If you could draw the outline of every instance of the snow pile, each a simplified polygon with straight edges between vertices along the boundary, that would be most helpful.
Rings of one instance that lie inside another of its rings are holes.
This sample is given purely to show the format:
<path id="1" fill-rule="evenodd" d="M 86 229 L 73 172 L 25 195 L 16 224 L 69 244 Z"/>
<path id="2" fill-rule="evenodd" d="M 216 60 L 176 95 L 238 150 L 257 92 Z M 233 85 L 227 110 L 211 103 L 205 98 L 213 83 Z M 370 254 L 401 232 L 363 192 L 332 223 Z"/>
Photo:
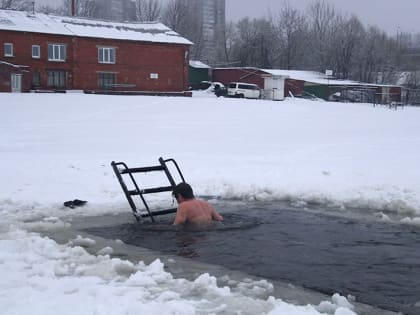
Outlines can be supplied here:
<path id="1" fill-rule="evenodd" d="M 323 312 L 330 314 L 343 315 L 351 315 L 355 313 L 353 311 L 354 307 L 345 297 L 338 295 L 340 294 L 334 294 L 332 297 L 331 301 L 325 301 L 321 302 L 317 308 L 318 311 Z"/>
<path id="2" fill-rule="evenodd" d="M 53 231 L 57 231 L 64 230 L 70 227 L 72 225 L 69 223 L 64 221 L 57 217 L 45 217 L 38 221 L 26 222 L 21 223 L 21 227 L 27 229 L 25 230 L 40 232 Z"/>
<path id="3" fill-rule="evenodd" d="M 345 314 L 342 301 L 336 302 L 334 296 L 328 304 L 332 307 L 325 313 L 318 312 L 314 306 L 295 306 L 273 298 L 259 299 L 254 296 L 232 292 L 228 287 L 219 287 L 215 278 L 207 274 L 201 275 L 194 281 L 173 278 L 171 274 L 165 272 L 163 264 L 158 260 L 149 265 L 141 263 L 136 264 L 102 255 L 97 256 L 89 255 L 81 246 L 71 247 L 57 244 L 52 240 L 22 231 L 16 230 L 1 234 L 0 245 L 0 273 L 2 277 L 0 284 L 0 303 L 2 307 L 2 314 L 80 314 L 126 314 L 239 314 L 286 314 L 313 315 L 318 314 L 353 315 L 349 308 Z"/>
<path id="4" fill-rule="evenodd" d="M 88 247 L 92 246 L 96 244 L 96 241 L 89 238 L 83 238 L 82 236 L 78 235 L 76 238 L 69 241 L 69 245 L 72 246 Z"/>

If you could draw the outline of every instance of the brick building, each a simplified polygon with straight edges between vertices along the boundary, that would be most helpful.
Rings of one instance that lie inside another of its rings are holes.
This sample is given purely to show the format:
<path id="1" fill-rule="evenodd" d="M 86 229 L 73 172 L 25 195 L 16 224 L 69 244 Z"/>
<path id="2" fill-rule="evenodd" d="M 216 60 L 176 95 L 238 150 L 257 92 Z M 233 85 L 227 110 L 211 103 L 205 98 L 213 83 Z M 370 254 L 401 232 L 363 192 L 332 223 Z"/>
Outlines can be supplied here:
<path id="1" fill-rule="evenodd" d="M 97 92 L 106 91 L 156 92 L 183 92 L 188 90 L 189 54 L 190 42 L 160 23 L 118 23 L 87 19 L 55 16 L 40 14 L 30 14 L 19 11 L 0 10 L 0 92 L 39 90 L 81 90 Z"/>

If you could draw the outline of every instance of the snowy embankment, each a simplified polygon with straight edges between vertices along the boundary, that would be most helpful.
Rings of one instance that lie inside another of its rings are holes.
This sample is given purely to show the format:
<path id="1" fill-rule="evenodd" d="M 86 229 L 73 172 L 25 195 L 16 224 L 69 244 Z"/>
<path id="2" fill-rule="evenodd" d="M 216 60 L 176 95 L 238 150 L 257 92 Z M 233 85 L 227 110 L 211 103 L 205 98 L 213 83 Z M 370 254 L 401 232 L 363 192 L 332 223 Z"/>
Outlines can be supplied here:
<path id="1" fill-rule="evenodd" d="M 273 286 L 264 280 L 252 283 L 239 283 L 236 291 L 217 285 L 216 279 L 208 274 L 203 274 L 193 281 L 173 278 L 171 274 L 165 271 L 159 259 L 148 265 L 141 262 L 136 264 L 104 255 L 92 256 L 81 247 L 70 247 L 58 244 L 51 240 L 20 231 L 1 234 L 0 247 L 0 272 L 2 279 L 0 286 L 0 300 L 3 315 L 21 314 L 46 315 L 52 314 L 71 315 L 113 314 L 117 315 L 160 314 L 245 314 L 250 315 L 259 314 L 318 315 L 323 314 L 354 315 L 353 306 L 347 299 L 337 294 L 332 295 L 331 301 L 324 301 L 317 305 L 297 306 L 269 296 Z M 267 297 L 258 299 L 255 295 Z"/>
<path id="2" fill-rule="evenodd" d="M 420 171 L 416 164 L 420 149 L 420 109 L 410 107 L 396 111 L 364 104 L 344 104 L 317 102 L 296 99 L 279 102 L 198 97 L 188 98 L 106 96 L 75 94 L 0 94 L 0 143 L 2 179 L 0 193 L 0 274 L 3 280 L 0 285 L 0 302 L 4 314 L 187 314 L 233 314 L 238 310 L 245 314 L 354 314 L 346 300 L 338 295 L 318 306 L 297 307 L 272 298 L 260 299 L 219 287 L 211 276 L 203 275 L 194 281 L 175 279 L 165 271 L 159 261 L 147 266 L 102 256 L 92 256 L 79 247 L 59 245 L 48 239 L 23 231 L 22 221 L 38 219 L 48 226 L 65 229 L 66 224 L 49 216 L 66 217 L 130 211 L 109 164 L 113 160 L 126 162 L 131 166 L 154 165 L 160 156 L 175 158 L 197 194 L 229 198 L 296 201 L 300 205 L 313 202 L 332 204 L 340 211 L 355 207 L 394 216 L 406 223 L 415 223 L 420 215 Z M 88 206 L 69 211 L 61 206 L 63 202 L 75 198 L 89 200 Z M 270 293 L 268 283 L 262 290 Z"/>
<path id="3" fill-rule="evenodd" d="M 285 200 L 334 204 L 339 209 L 358 207 L 397 214 L 412 219 L 420 215 L 420 169 L 417 164 L 420 151 L 420 109 L 409 107 L 397 111 L 365 104 L 343 104 L 291 99 L 281 102 L 196 97 L 188 98 L 106 96 L 75 94 L 60 95 L 2 94 L 0 98 L 1 109 L 0 126 L 1 173 L 3 179 L 0 195 L 0 209 L 7 217 L 60 208 L 64 201 L 76 198 L 89 200 L 90 212 L 125 210 L 127 204 L 110 167 L 111 160 L 124 161 L 131 167 L 157 164 L 158 157 L 175 158 L 198 194 L 242 199 Z"/>

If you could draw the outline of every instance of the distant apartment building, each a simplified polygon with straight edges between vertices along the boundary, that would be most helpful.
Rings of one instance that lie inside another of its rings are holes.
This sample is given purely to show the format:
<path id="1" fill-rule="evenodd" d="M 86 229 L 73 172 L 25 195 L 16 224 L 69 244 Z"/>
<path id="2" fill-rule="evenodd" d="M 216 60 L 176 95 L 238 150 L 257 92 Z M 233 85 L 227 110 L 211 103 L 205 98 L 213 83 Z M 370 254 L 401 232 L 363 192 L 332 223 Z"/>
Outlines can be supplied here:
<path id="1" fill-rule="evenodd" d="M 102 19 L 121 22 L 130 21 L 135 21 L 135 3 L 131 0 L 95 0 L 96 4 L 98 7 L 98 12 L 97 17 Z"/>
<path id="2" fill-rule="evenodd" d="M 195 58 L 212 65 L 216 65 L 225 60 L 224 50 L 225 44 L 225 25 L 226 21 L 225 16 L 225 0 L 189 0 L 195 3 L 195 9 L 202 32 L 202 47 Z"/>

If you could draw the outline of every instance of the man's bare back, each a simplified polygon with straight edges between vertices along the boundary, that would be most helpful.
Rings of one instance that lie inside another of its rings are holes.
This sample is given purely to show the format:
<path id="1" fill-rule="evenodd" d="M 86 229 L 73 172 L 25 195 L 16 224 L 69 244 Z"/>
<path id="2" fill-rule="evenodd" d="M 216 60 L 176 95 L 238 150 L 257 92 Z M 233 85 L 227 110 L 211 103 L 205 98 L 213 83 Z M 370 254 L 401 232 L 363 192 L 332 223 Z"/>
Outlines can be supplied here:
<path id="1" fill-rule="evenodd" d="M 213 221 L 222 221 L 223 217 L 217 213 L 213 206 L 207 202 L 199 199 L 193 199 L 185 200 L 180 203 L 178 208 L 176 217 L 174 223 L 176 225 L 186 223 L 207 223 Z"/>
<path id="2" fill-rule="evenodd" d="M 206 201 L 195 198 L 191 186 L 184 182 L 177 185 L 174 189 L 173 194 L 179 205 L 177 211 L 177 213 L 173 224 L 176 225 L 187 223 L 199 224 L 202 223 L 208 223 L 214 221 L 222 221 L 223 217 L 217 212 L 211 204 Z"/>

